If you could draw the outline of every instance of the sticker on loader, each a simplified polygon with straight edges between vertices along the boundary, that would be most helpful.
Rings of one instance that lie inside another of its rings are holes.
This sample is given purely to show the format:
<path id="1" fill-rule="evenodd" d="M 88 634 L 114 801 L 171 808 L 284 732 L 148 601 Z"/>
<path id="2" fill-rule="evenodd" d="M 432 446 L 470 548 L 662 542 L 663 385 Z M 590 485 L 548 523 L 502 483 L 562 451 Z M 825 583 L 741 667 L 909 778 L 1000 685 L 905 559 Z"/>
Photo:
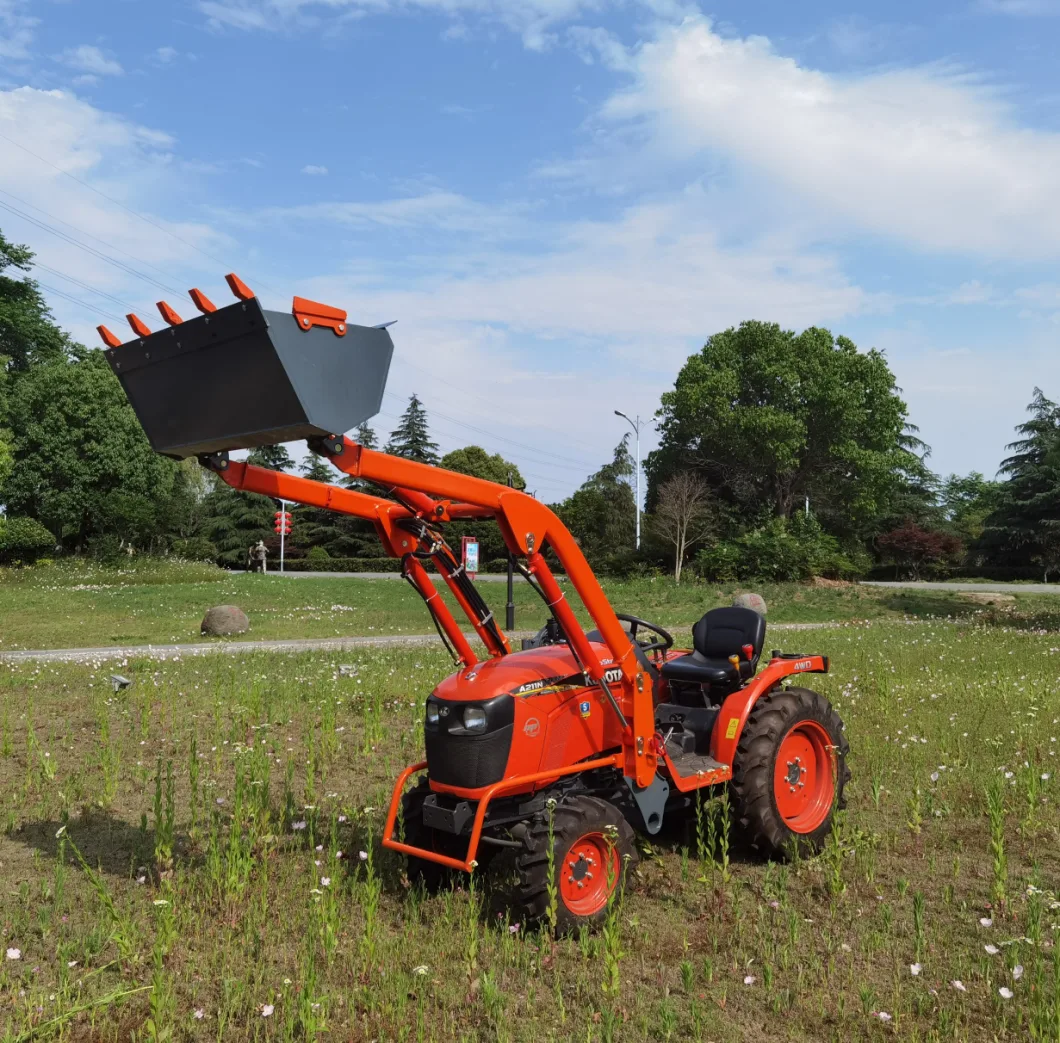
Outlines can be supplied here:
<path id="1" fill-rule="evenodd" d="M 739 718 L 734 717 L 729 720 L 725 734 L 726 739 L 731 739 L 735 738 L 739 725 Z"/>

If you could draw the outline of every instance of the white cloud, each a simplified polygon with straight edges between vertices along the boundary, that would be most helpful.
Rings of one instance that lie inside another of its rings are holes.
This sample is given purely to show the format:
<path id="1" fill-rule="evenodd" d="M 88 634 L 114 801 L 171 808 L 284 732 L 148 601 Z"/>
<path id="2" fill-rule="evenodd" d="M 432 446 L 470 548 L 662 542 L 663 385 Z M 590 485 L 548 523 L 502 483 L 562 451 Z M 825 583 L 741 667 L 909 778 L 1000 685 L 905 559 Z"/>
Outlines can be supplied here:
<path id="1" fill-rule="evenodd" d="M 300 169 L 302 173 L 308 175 L 315 175 L 320 176 L 328 174 L 328 168 L 324 166 L 309 164 Z"/>
<path id="2" fill-rule="evenodd" d="M 153 60 L 159 64 L 168 64 L 174 61 L 178 56 L 179 52 L 174 48 L 170 46 L 163 46 L 156 49 L 152 54 Z"/>
<path id="3" fill-rule="evenodd" d="M 106 76 L 121 75 L 124 71 L 121 65 L 115 60 L 106 56 L 97 46 L 83 44 L 76 47 L 66 48 L 56 60 L 74 69 L 91 75 Z"/>
<path id="4" fill-rule="evenodd" d="M 763 180 L 760 190 L 769 197 L 782 192 L 805 218 L 813 217 L 819 234 L 847 234 L 853 229 L 872 232 L 924 249 L 1022 259 L 1042 259 L 1060 256 L 1060 134 L 1020 126 L 999 93 L 971 75 L 939 65 L 838 76 L 808 68 L 780 54 L 762 37 L 731 38 L 720 35 L 702 18 L 659 29 L 657 36 L 632 53 L 633 84 L 610 99 L 604 114 L 642 158 L 688 163 L 720 156 L 736 167 L 735 181 L 749 175 Z M 598 178 L 615 177 L 613 162 L 592 171 Z M 550 172 L 572 173 L 561 165 Z"/>
<path id="5" fill-rule="evenodd" d="M 0 225 L 9 239 L 30 244 L 41 262 L 53 271 L 37 273 L 41 282 L 113 315 L 102 316 L 45 290 L 59 320 L 78 338 L 89 344 L 99 343 L 93 327 L 103 321 L 123 337 L 122 318 L 131 304 L 152 327 L 159 323 L 153 302 L 164 296 L 181 311 L 180 292 L 208 271 L 218 268 L 195 251 L 229 249 L 230 242 L 202 223 L 168 220 L 155 208 L 179 204 L 196 182 L 172 158 L 173 139 L 164 132 L 136 124 L 96 108 L 71 93 L 23 88 L 0 92 L 0 133 L 18 145 L 4 141 L 0 151 Z"/>
<path id="6" fill-rule="evenodd" d="M 532 49 L 542 49 L 554 42 L 553 27 L 578 17 L 583 12 L 599 8 L 607 0 L 199 0 L 198 7 L 215 28 L 227 27 L 252 31 L 282 31 L 294 26 L 318 26 L 324 18 L 355 18 L 396 11 L 421 12 L 426 11 L 457 19 L 463 14 L 473 14 L 501 24 L 521 35 L 526 46 Z M 462 35 L 466 28 L 457 21 L 457 34 Z"/>
<path id="7" fill-rule="evenodd" d="M 0 0 L 0 59 L 23 60 L 30 58 L 29 46 L 33 39 L 35 27 L 40 20 L 27 14 L 28 6 L 27 0 Z"/>
<path id="8" fill-rule="evenodd" d="M 1060 15 L 1060 0 L 979 0 L 977 5 L 978 9 L 987 13 L 1018 16 L 1053 16 Z"/>

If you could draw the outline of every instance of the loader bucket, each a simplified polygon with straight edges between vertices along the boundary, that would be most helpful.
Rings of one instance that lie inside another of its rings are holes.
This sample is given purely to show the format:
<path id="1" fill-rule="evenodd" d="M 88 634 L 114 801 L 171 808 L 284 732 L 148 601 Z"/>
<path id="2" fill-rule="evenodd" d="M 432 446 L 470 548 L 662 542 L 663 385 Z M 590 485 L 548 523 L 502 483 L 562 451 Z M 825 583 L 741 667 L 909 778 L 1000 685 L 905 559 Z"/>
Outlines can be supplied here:
<path id="1" fill-rule="evenodd" d="M 204 314 L 182 322 L 168 305 L 159 309 L 172 325 L 107 350 L 107 357 L 155 451 L 177 458 L 347 432 L 379 411 L 394 345 L 386 329 L 345 324 L 345 313 L 328 308 L 344 320 L 321 326 L 293 314 L 264 310 L 253 296 L 216 310 L 205 297 L 192 295 Z M 135 332 L 147 328 L 134 315 L 129 318 Z"/>

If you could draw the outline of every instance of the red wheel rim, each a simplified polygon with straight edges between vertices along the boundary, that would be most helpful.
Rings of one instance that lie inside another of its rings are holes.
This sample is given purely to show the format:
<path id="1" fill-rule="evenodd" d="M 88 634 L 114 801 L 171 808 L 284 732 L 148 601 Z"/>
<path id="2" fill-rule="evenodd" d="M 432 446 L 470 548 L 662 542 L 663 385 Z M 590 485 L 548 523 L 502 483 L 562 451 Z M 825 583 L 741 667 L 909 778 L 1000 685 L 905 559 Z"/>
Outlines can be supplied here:
<path id="1" fill-rule="evenodd" d="M 834 745 L 826 729 L 817 721 L 807 720 L 795 724 L 784 737 L 779 746 L 774 770 L 774 791 L 777 808 L 787 827 L 795 833 L 808 834 L 819 828 L 827 819 L 832 807 L 835 791 Z"/>
<path id="2" fill-rule="evenodd" d="M 594 914 L 606 906 L 610 893 L 617 884 L 620 866 L 617 848 L 601 832 L 586 833 L 573 843 L 555 869 L 559 876 L 560 894 L 566 907 L 576 916 L 586 916 Z"/>

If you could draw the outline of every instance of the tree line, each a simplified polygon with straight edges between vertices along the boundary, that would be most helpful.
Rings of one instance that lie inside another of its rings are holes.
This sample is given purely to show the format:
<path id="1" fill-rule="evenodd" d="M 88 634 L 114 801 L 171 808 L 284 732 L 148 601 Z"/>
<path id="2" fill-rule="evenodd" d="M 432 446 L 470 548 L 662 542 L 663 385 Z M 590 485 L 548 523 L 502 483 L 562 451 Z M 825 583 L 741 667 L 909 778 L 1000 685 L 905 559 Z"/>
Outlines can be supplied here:
<path id="1" fill-rule="evenodd" d="M 711 336 L 685 363 L 656 413 L 660 445 L 647 457 L 644 537 L 639 551 L 634 545 L 634 464 L 626 435 L 606 462 L 564 501 L 553 505 L 596 569 L 621 574 L 667 570 L 711 579 L 852 577 L 878 570 L 917 576 L 962 569 L 984 575 L 1049 577 L 1060 570 L 1060 408 L 1037 389 L 995 480 L 977 473 L 939 477 L 928 467 L 930 449 L 919 439 L 884 355 L 817 327 L 797 333 L 766 322 L 747 322 Z M 171 554 L 241 566 L 249 546 L 261 539 L 275 551 L 274 500 L 230 489 L 192 460 L 179 463 L 154 454 L 102 352 L 76 343 L 55 324 L 38 286 L 28 275 L 33 253 L 0 235 L 0 530 L 0 562 L 26 561 L 58 553 L 113 559 L 128 553 Z M 315 508 L 296 507 L 288 551 L 293 568 L 385 567 L 371 524 Z M 389 453 L 525 489 L 517 465 L 474 444 L 440 456 L 423 404 L 414 394 L 383 447 Z M 506 551 L 494 524 L 466 523 L 452 533 L 478 536 L 486 566 L 499 567 Z M 312 455 L 298 469 L 308 478 L 365 487 Z M 265 446 L 251 452 L 250 461 L 289 472 L 297 467 L 283 446 Z M 353 437 L 371 449 L 380 445 L 376 430 L 363 423 Z"/>

